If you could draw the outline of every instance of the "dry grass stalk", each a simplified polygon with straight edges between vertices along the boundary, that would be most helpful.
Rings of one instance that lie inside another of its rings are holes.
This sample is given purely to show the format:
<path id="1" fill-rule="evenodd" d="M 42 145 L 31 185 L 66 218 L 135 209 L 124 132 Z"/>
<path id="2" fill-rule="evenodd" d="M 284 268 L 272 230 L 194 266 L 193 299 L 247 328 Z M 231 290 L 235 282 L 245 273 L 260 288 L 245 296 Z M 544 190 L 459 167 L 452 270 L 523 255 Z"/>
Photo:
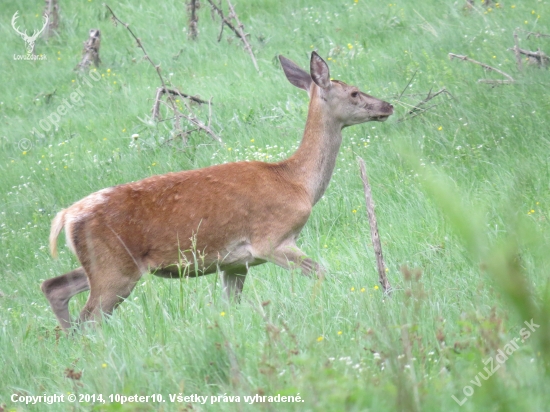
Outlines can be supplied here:
<path id="1" fill-rule="evenodd" d="M 80 62 L 77 67 L 77 69 L 82 70 L 87 70 L 92 63 L 96 67 L 98 67 L 101 60 L 99 54 L 101 38 L 100 30 L 96 29 L 90 29 L 89 33 L 89 37 L 84 43 L 82 54 L 82 58 Z"/>
<path id="2" fill-rule="evenodd" d="M 370 226 L 371 237 L 376 258 L 379 277 L 379 282 L 381 285 L 385 294 L 390 295 L 392 290 L 391 286 L 386 275 L 386 269 L 383 257 L 381 244 L 378 231 L 376 218 L 374 208 L 374 204 L 370 187 L 366 171 L 365 163 L 363 159 L 359 157 L 358 160 L 360 168 L 361 178 L 363 182 L 367 212 Z"/>

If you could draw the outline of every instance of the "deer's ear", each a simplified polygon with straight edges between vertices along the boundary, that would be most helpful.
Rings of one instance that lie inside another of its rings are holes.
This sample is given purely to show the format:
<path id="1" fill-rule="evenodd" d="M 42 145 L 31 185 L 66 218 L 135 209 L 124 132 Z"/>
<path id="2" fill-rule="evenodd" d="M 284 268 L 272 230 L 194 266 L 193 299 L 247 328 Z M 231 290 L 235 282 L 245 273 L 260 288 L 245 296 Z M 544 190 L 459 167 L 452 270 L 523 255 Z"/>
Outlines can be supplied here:
<path id="1" fill-rule="evenodd" d="M 326 62 L 313 50 L 311 57 L 310 64 L 310 69 L 311 77 L 316 84 L 323 89 L 327 89 L 331 87 L 331 84 L 329 68 Z"/>
<path id="2" fill-rule="evenodd" d="M 285 74 L 290 83 L 297 87 L 305 90 L 309 92 L 312 79 L 310 75 L 293 62 L 281 55 L 279 55 L 279 59 L 283 68 Z"/>

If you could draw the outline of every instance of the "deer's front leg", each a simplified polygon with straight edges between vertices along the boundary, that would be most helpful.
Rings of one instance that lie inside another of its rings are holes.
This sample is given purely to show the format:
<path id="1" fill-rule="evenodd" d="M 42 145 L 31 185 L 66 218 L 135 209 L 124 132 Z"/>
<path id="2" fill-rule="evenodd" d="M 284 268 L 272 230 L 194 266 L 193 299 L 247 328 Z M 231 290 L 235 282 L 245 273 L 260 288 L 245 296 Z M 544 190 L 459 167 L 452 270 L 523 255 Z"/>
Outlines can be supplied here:
<path id="1" fill-rule="evenodd" d="M 304 252 L 299 249 L 296 245 L 292 244 L 282 246 L 275 250 L 268 256 L 264 257 L 264 259 L 277 265 L 289 270 L 299 266 L 303 275 L 310 277 L 315 274 L 320 281 L 324 280 L 326 271 L 323 266 L 306 256 Z"/>
<path id="2" fill-rule="evenodd" d="M 225 270 L 221 273 L 221 277 L 222 281 L 224 294 L 226 299 L 229 303 L 233 302 L 238 303 L 240 302 L 240 298 L 248 270 L 246 267 L 230 270 Z"/>

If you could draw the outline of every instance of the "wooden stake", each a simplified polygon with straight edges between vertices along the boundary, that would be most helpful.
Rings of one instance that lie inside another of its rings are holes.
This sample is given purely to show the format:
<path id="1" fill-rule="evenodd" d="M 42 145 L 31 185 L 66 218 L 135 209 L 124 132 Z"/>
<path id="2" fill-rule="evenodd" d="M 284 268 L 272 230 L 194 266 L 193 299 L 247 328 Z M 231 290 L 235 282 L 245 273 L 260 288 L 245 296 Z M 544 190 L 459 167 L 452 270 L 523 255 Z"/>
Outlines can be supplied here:
<path id="1" fill-rule="evenodd" d="M 90 29 L 89 34 L 88 40 L 84 42 L 84 47 L 82 53 L 82 57 L 81 61 L 77 67 L 77 69 L 82 70 L 87 70 L 89 66 L 93 63 L 94 67 L 98 67 L 101 60 L 99 56 L 100 45 L 101 39 L 101 35 L 100 30 L 96 29 Z"/>
<path id="2" fill-rule="evenodd" d="M 367 214 L 369 221 L 372 241 L 377 263 L 377 267 L 379 276 L 379 282 L 383 289 L 385 294 L 390 295 L 392 290 L 391 286 L 386 275 L 386 268 L 384 263 L 381 244 L 378 232 L 377 224 L 371 190 L 366 172 L 365 162 L 360 156 L 358 160 L 360 168 L 361 178 L 363 182 Z"/>
<path id="3" fill-rule="evenodd" d="M 190 0 L 187 6 L 190 15 L 189 18 L 189 30 L 188 37 L 193 40 L 197 39 L 198 31 L 198 26 L 197 28 L 198 19 L 197 10 L 200 6 L 200 0 Z"/>

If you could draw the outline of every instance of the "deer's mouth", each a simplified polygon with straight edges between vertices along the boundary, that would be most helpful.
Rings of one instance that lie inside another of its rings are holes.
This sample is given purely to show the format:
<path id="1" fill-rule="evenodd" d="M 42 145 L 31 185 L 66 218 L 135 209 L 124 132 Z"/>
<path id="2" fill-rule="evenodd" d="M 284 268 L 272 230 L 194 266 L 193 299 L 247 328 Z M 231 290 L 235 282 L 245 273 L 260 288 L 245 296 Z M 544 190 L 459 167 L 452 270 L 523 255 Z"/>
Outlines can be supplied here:
<path id="1" fill-rule="evenodd" d="M 373 121 L 377 121 L 382 122 L 386 121 L 389 117 L 391 115 L 383 115 L 381 116 L 376 116 L 372 118 Z"/>

